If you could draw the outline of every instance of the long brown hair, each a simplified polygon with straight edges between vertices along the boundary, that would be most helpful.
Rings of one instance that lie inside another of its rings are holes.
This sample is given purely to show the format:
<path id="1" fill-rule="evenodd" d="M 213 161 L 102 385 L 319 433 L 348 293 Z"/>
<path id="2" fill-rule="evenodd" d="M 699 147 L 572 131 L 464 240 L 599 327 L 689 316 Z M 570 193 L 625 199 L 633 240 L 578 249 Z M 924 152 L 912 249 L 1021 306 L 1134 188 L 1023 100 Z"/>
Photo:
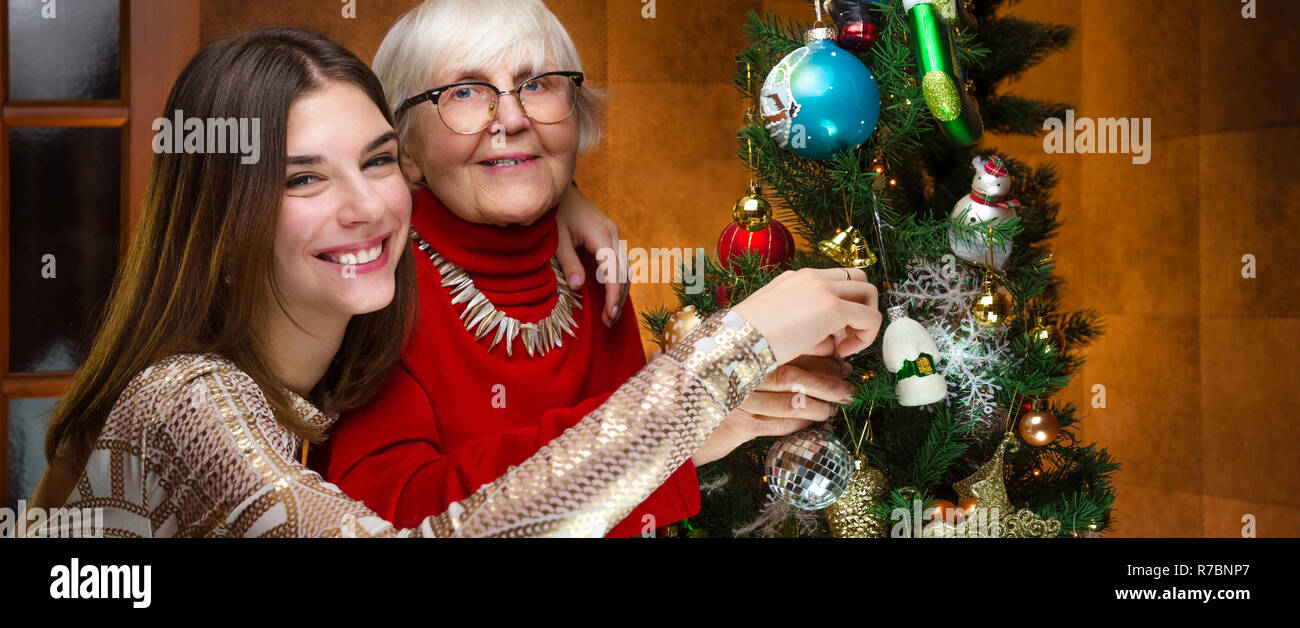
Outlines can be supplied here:
<path id="1" fill-rule="evenodd" d="M 283 298 L 271 272 L 273 243 L 286 176 L 288 112 L 294 100 L 334 79 L 362 88 L 392 125 L 381 84 L 370 69 L 352 53 L 317 33 L 292 29 L 265 29 L 206 46 L 189 63 L 172 88 L 163 116 L 182 111 L 184 118 L 261 119 L 260 161 L 243 165 L 239 152 L 159 153 L 153 160 L 143 211 L 129 252 L 118 273 L 90 353 L 54 412 L 45 443 L 45 455 L 51 463 L 61 458 L 84 461 L 117 399 L 132 378 L 155 361 L 179 353 L 217 353 L 227 358 L 257 381 L 282 425 L 300 436 L 317 442 L 324 436 L 298 419 L 281 382 L 271 371 L 254 330 L 269 307 L 283 307 Z M 392 304 L 376 312 L 352 317 L 336 357 L 311 397 L 334 412 L 360 407 L 377 393 L 398 361 L 411 328 L 416 304 L 414 262 L 410 247 L 397 243 L 403 251 L 396 269 L 396 288 Z"/>

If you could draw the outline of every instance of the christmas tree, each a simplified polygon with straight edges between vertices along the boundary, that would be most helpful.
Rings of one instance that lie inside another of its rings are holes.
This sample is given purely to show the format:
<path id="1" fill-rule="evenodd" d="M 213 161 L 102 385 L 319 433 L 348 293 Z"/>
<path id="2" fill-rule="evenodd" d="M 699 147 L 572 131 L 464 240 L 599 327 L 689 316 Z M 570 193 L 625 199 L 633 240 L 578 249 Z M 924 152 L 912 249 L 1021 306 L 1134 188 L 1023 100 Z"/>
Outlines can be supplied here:
<path id="1" fill-rule="evenodd" d="M 809 3 L 809 16 L 832 30 L 751 12 L 745 28 L 751 44 L 737 55 L 736 84 L 747 106 L 737 154 L 754 181 L 737 205 L 705 272 L 707 290 L 697 295 L 678 290 L 679 300 L 701 316 L 740 300 L 788 268 L 861 266 L 880 291 L 882 311 L 889 310 L 879 341 L 852 359 L 857 394 L 825 428 L 776 439 L 759 439 L 700 469 L 702 513 L 680 526 L 695 536 L 989 536 L 1010 536 L 1092 536 L 1110 529 L 1115 492 L 1109 478 L 1120 468 L 1104 448 L 1077 440 L 1081 411 L 1051 398 L 1082 366 L 1079 349 L 1099 337 L 1102 323 L 1093 311 L 1060 312 L 1061 279 L 1053 274 L 1049 241 L 1059 224 L 1052 192 L 1059 178 L 1051 166 L 1030 167 L 990 145 L 984 132 L 1036 135 L 1046 117 L 1063 117 L 1068 106 L 999 93 L 999 87 L 1071 42 L 1071 28 L 997 16 L 1002 0 L 821 0 Z M 642 316 L 660 344 L 681 335 L 684 317 L 662 308 Z M 796 252 L 790 231 L 806 244 Z"/>

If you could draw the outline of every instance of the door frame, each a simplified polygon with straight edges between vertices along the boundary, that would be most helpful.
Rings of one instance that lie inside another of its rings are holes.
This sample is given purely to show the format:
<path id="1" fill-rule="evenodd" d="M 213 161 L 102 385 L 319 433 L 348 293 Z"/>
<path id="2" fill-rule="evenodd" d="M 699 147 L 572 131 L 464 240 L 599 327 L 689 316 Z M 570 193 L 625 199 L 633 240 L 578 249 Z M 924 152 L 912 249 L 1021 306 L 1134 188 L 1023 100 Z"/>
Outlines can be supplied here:
<path id="1" fill-rule="evenodd" d="M 200 34 L 200 0 L 119 0 L 121 98 L 116 100 L 29 100 L 10 102 L 8 95 L 8 62 L 0 64 L 0 101 L 3 113 L 0 123 L 0 191 L 0 261 L 0 434 L 5 436 L 5 446 L 0 448 L 0 507 L 8 506 L 9 399 L 58 397 L 65 393 L 74 372 L 10 373 L 10 354 L 10 165 L 9 127 L 120 127 L 122 134 L 119 260 L 124 259 L 143 203 L 148 171 L 154 155 L 152 147 L 153 120 L 164 114 L 163 109 L 173 81 L 198 50 Z M 8 51 L 8 0 L 0 0 L 0 50 Z"/>

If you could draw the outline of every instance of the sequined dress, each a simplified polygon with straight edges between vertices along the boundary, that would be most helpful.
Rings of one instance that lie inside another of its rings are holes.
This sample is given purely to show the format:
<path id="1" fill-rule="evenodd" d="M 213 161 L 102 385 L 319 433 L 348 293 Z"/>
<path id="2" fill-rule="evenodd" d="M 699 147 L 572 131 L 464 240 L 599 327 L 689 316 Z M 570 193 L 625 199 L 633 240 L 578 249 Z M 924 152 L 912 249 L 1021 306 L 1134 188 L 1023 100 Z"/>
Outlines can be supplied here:
<path id="1" fill-rule="evenodd" d="M 765 339 L 737 313 L 723 309 L 617 389 L 605 403 L 507 473 L 414 528 L 398 529 L 302 465 L 296 457 L 302 442 L 279 425 L 254 379 L 218 355 L 175 355 L 150 366 L 131 381 L 112 410 L 66 507 L 104 509 L 105 537 L 341 537 L 601 536 L 650 494 L 703 443 L 728 413 L 740 404 L 777 365 Z M 308 422 L 326 427 L 337 419 L 290 392 L 296 412 Z M 42 528 L 28 531 L 33 536 L 64 534 Z"/>

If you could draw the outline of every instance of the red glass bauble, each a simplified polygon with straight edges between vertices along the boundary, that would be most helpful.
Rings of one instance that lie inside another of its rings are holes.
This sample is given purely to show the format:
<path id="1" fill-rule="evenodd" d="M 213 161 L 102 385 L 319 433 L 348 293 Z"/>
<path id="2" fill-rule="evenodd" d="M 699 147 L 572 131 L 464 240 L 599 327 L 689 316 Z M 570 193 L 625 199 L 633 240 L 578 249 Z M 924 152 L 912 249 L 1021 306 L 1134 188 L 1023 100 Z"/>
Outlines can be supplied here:
<path id="1" fill-rule="evenodd" d="M 839 43 L 841 47 L 856 53 L 864 53 L 870 50 L 879 39 L 879 30 L 877 26 L 869 22 L 860 22 L 847 25 L 841 29 Z"/>
<path id="2" fill-rule="evenodd" d="M 719 307 L 725 308 L 730 307 L 731 301 L 730 296 L 730 292 L 727 285 L 719 283 L 716 287 L 715 298 L 716 296 L 716 302 Z"/>
<path id="3" fill-rule="evenodd" d="M 795 252 L 795 245 L 793 237 L 787 228 L 776 220 L 772 220 L 766 227 L 757 231 L 747 231 L 735 222 L 728 223 L 720 235 L 717 246 L 718 258 L 735 272 L 740 272 L 740 263 L 732 257 L 744 258 L 750 252 L 763 260 L 763 267 L 775 266 L 784 268 Z"/>

